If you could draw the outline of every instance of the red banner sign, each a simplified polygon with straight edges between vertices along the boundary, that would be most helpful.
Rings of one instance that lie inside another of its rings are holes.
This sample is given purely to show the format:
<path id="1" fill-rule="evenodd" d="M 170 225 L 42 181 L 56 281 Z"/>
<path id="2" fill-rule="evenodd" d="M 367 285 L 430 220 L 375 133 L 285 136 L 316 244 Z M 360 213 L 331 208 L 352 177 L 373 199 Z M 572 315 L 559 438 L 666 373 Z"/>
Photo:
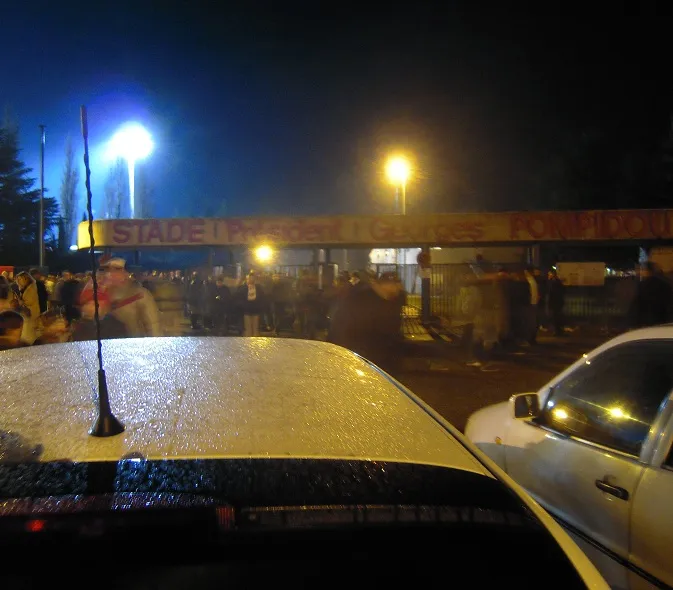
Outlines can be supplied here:
<path id="1" fill-rule="evenodd" d="M 99 220 L 94 222 L 94 237 L 96 245 L 102 247 L 131 248 L 159 246 L 221 246 L 252 245 L 268 242 L 283 246 L 368 247 L 436 245 L 465 245 L 491 243 L 600 240 L 652 240 L 673 238 L 673 210 L 612 210 L 614 211 L 533 212 L 466 214 L 306 217 L 204 219 L 200 218 L 174 219 Z M 88 224 L 82 223 L 79 228 L 78 244 L 81 249 L 89 246 Z"/>

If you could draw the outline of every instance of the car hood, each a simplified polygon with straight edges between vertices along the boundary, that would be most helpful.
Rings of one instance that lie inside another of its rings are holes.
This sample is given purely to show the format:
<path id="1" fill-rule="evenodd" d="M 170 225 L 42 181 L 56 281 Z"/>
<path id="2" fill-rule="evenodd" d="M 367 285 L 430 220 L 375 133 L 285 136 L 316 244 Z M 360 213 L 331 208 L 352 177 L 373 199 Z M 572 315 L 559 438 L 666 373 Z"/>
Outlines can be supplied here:
<path id="1" fill-rule="evenodd" d="M 126 428 L 121 435 L 98 439 L 87 434 L 96 417 L 97 373 L 96 341 L 34 346 L 0 353 L 0 433 L 16 445 L 39 449 L 40 461 L 115 461 L 129 456 L 153 459 L 263 457 L 388 460 L 440 465 L 487 474 L 487 470 L 411 395 L 394 380 L 350 351 L 327 343 L 286 339 L 182 337 L 109 340 L 103 342 L 103 355 L 112 410 Z"/>

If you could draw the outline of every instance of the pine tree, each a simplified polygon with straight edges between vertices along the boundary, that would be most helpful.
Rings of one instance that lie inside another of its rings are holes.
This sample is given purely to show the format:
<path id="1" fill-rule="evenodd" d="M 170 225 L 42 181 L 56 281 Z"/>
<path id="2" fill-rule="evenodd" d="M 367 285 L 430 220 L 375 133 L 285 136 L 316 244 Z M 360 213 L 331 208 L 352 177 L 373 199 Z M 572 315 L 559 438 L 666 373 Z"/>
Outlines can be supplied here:
<path id="1" fill-rule="evenodd" d="M 0 254 L 4 260 L 16 265 L 36 263 L 38 257 L 39 209 L 40 191 L 34 188 L 35 179 L 30 177 L 31 170 L 19 159 L 18 130 L 16 125 L 5 122 L 0 129 Z M 45 236 L 57 220 L 58 208 L 53 198 L 44 198 Z"/>

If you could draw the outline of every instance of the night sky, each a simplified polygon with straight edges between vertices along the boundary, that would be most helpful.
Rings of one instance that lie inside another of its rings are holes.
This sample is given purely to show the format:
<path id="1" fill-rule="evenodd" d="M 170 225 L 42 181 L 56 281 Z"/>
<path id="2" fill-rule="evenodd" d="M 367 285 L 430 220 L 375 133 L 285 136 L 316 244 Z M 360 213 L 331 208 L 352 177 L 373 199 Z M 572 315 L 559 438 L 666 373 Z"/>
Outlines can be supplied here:
<path id="1" fill-rule="evenodd" d="M 10 107 L 20 125 L 23 157 L 38 177 L 39 123 L 47 124 L 47 185 L 52 196 L 58 196 L 66 135 L 74 136 L 80 159 L 79 104 L 89 105 L 94 198 L 101 203 L 109 164 L 101 157 L 106 139 L 125 121 L 140 121 L 152 132 L 157 148 L 142 166 L 154 189 L 157 216 L 346 213 L 393 211 L 392 191 L 382 173 L 385 155 L 399 149 L 414 158 L 416 174 L 408 189 L 408 211 L 505 210 L 545 206 L 532 181 L 567 140 L 597 129 L 618 141 L 646 146 L 658 145 L 668 134 L 673 105 L 670 33 L 672 26 L 670 2 L 666 14 L 617 2 L 559 3 L 556 12 L 543 3 L 537 14 L 517 10 L 515 2 L 494 10 L 490 2 L 380 4 L 338 2 L 329 10 L 314 2 L 239 2 L 165 1 L 64 2 L 4 2 L 0 19 L 0 100 Z"/>

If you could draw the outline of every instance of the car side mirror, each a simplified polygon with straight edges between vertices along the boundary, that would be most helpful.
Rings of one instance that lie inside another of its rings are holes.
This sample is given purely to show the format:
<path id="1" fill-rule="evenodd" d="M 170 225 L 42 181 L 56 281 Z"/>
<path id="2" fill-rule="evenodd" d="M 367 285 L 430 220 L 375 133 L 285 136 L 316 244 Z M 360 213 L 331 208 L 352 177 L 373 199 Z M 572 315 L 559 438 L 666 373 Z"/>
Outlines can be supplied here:
<path id="1" fill-rule="evenodd" d="M 510 399 L 514 418 L 519 419 L 537 418 L 540 414 L 540 408 L 539 399 L 536 393 L 526 393 L 514 395 Z"/>

